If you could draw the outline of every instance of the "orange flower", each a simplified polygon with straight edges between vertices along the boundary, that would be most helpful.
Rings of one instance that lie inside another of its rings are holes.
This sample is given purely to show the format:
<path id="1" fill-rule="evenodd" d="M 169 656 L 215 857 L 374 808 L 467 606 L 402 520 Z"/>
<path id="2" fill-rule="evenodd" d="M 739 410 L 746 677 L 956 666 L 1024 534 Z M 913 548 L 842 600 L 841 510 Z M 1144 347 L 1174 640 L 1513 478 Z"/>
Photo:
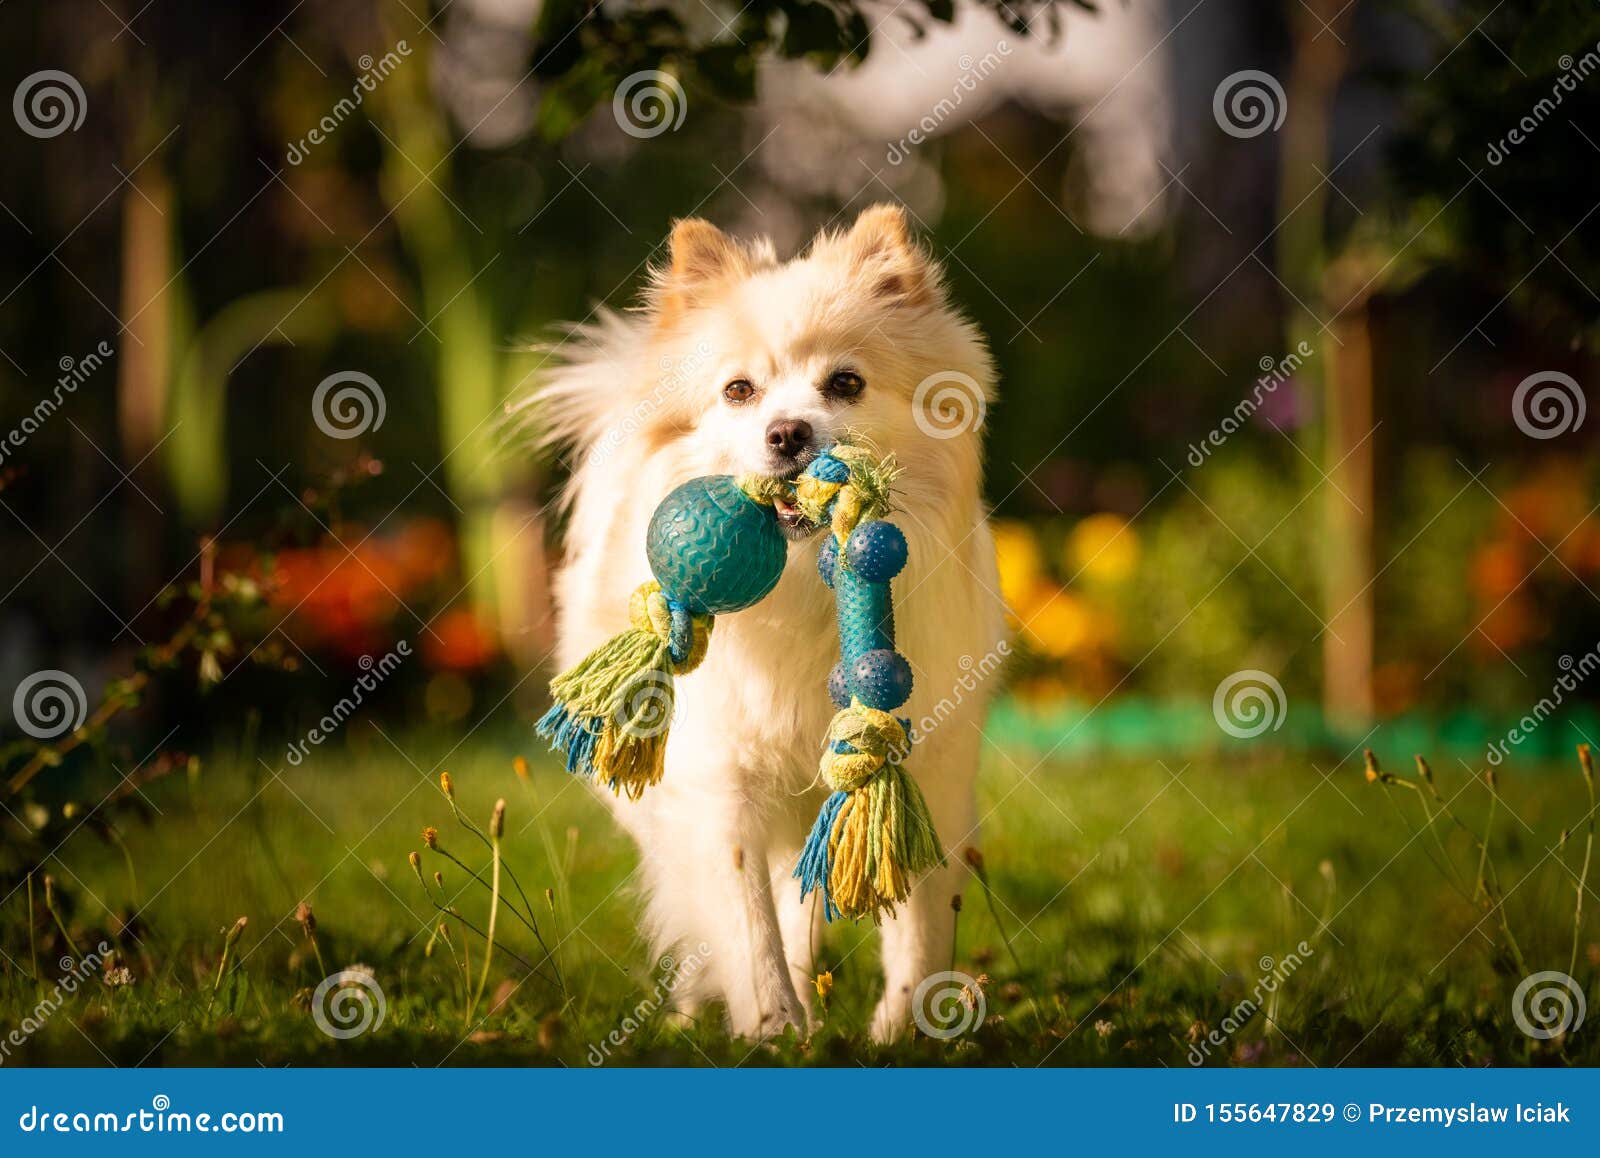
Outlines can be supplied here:
<path id="1" fill-rule="evenodd" d="M 425 657 L 431 666 L 458 671 L 478 669 L 488 663 L 498 653 L 498 641 L 492 632 L 481 623 L 473 612 L 465 608 L 456 608 L 437 617 L 423 637 Z"/>

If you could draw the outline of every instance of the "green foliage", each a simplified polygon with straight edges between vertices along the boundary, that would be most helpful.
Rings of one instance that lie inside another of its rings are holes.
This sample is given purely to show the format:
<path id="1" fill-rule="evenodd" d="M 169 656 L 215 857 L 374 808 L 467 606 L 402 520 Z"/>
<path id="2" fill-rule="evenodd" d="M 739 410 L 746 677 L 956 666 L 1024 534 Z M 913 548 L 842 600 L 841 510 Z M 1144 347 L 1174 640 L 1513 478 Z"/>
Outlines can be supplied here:
<path id="1" fill-rule="evenodd" d="M 1200 468 L 1186 472 L 1174 502 L 1141 518 L 1143 558 L 1135 578 L 1120 593 L 1119 620 L 1125 625 L 1124 660 L 1138 664 L 1143 685 L 1158 694 L 1193 694 L 1197 688 L 1210 688 L 1231 672 L 1251 667 L 1275 672 L 1290 689 L 1317 687 L 1319 662 L 1316 575 L 1318 494 L 1308 494 L 1291 472 L 1256 455 L 1223 452 Z"/>
<path id="2" fill-rule="evenodd" d="M 533 73 L 542 83 L 538 121 L 543 135 L 555 141 L 567 134 L 601 101 L 608 98 L 627 77 L 657 69 L 703 87 L 720 100 L 737 104 L 755 97 L 758 59 L 769 56 L 807 60 L 826 70 L 868 57 L 874 29 L 867 11 L 854 0 L 754 0 L 738 8 L 712 40 L 667 7 L 632 7 L 612 13 L 585 0 L 559 0 L 544 7 L 536 32 Z M 1018 35 L 1030 35 L 1041 29 L 1054 37 L 1060 30 L 1059 0 L 980 0 L 979 6 L 989 10 Z M 953 0 L 924 0 L 895 10 L 895 16 L 920 32 L 929 22 L 950 23 L 954 18 Z M 1094 12 L 1092 0 L 1064 0 Z"/>
<path id="3" fill-rule="evenodd" d="M 1559 346 L 1576 339 L 1600 346 L 1600 314 L 1590 287 L 1600 280 L 1600 233 L 1593 224 L 1593 184 L 1578 178 L 1593 169 L 1600 140 L 1600 9 L 1586 0 L 1542 0 L 1533 4 L 1498 4 L 1491 0 L 1467 0 L 1446 7 L 1429 4 L 1421 11 L 1434 40 L 1429 75 L 1409 77 L 1403 87 L 1407 126 L 1395 147 L 1396 183 L 1423 222 L 1437 218 L 1434 227 L 1446 244 L 1447 265 L 1479 278 L 1496 298 L 1507 286 L 1512 300 Z"/>

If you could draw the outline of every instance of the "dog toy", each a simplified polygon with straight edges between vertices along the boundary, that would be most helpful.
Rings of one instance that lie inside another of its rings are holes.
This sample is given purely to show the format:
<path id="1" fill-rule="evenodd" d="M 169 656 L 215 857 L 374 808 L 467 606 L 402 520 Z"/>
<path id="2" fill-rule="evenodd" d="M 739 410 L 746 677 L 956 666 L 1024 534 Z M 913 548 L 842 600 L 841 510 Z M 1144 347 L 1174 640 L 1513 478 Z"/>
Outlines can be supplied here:
<path id="1" fill-rule="evenodd" d="M 889 513 L 894 464 L 848 442 L 817 455 L 799 478 L 708 476 L 691 480 L 671 492 L 651 517 L 646 552 L 653 577 L 630 597 L 630 627 L 551 682 L 553 703 L 536 730 L 565 754 L 568 771 L 593 777 L 634 799 L 663 774 L 666 739 L 675 703 L 674 676 L 689 673 L 705 658 L 716 614 L 753 607 L 776 586 L 787 560 L 787 546 L 774 511 L 775 499 L 794 505 L 810 522 L 829 529 L 818 555 L 818 571 L 835 596 L 841 656 L 827 683 L 837 711 L 829 727 L 819 775 L 832 791 L 818 815 L 795 870 L 803 898 L 819 889 L 826 918 L 879 916 L 907 898 L 913 879 L 945 861 L 925 799 L 902 765 L 914 742 L 909 720 L 892 714 L 911 696 L 911 666 L 896 650 L 890 582 L 908 561 L 906 537 L 883 517 Z"/>

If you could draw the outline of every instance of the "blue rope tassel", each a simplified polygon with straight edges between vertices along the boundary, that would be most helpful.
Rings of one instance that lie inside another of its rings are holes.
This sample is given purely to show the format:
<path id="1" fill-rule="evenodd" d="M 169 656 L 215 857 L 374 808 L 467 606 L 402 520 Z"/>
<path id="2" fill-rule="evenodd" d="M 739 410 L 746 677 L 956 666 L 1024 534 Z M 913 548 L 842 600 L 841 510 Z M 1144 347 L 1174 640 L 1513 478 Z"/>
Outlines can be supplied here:
<path id="1" fill-rule="evenodd" d="M 831 832 L 838 813 L 848 798 L 848 793 L 836 791 L 830 795 L 821 808 L 794 870 L 793 877 L 801 881 L 801 899 L 803 903 L 812 890 L 819 890 L 822 896 L 825 920 L 830 923 L 840 914 L 833 902 L 828 883 L 831 866 L 829 847 Z"/>
<path id="2" fill-rule="evenodd" d="M 535 726 L 536 734 L 550 741 L 550 750 L 564 752 L 566 772 L 590 778 L 594 775 L 593 756 L 603 725 L 603 720 L 589 717 L 573 717 L 564 703 L 555 702 Z"/>

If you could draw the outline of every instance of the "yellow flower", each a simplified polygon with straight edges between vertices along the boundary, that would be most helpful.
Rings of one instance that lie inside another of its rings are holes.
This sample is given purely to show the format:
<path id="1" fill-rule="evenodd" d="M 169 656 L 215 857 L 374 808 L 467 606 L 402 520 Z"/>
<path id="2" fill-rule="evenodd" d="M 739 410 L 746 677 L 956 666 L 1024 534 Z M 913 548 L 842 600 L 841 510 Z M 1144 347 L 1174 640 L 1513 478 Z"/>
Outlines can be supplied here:
<path id="1" fill-rule="evenodd" d="M 1030 594 L 1046 577 L 1044 559 L 1034 535 L 1028 525 L 1017 521 L 997 521 L 993 526 L 1001 593 L 1009 608 L 1019 615 Z"/>
<path id="2" fill-rule="evenodd" d="M 1029 602 L 1018 610 L 1029 644 L 1043 654 L 1057 658 L 1067 658 L 1080 651 L 1091 642 L 1093 635 L 1092 615 L 1082 599 L 1065 589 L 1044 587 L 1036 590 Z"/>
<path id="3" fill-rule="evenodd" d="M 1140 551 L 1137 535 L 1125 519 L 1115 513 L 1100 513 L 1082 519 L 1074 527 L 1067 538 L 1063 562 L 1070 576 L 1082 575 L 1092 582 L 1119 582 L 1131 575 L 1138 562 Z"/>
<path id="4" fill-rule="evenodd" d="M 818 974 L 814 979 L 814 985 L 821 1001 L 826 1002 L 833 989 L 833 976 L 831 971 L 825 971 Z"/>

